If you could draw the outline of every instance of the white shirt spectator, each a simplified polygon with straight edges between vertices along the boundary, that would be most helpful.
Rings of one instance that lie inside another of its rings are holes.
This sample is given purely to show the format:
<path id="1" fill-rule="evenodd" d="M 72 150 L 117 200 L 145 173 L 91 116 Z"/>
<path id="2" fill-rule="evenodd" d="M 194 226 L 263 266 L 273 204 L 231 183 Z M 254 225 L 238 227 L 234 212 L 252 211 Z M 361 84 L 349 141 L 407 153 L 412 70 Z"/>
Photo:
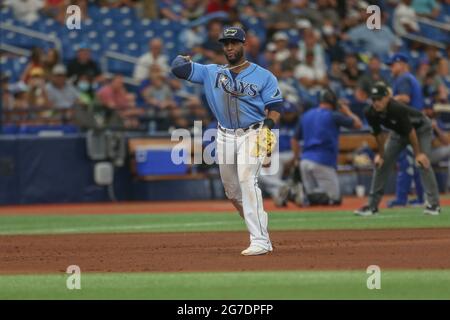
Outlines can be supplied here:
<path id="1" fill-rule="evenodd" d="M 49 83 L 46 87 L 48 98 L 54 107 L 60 109 L 68 109 L 74 107 L 79 97 L 79 93 L 75 87 L 67 83 L 62 89 L 58 88 L 51 83 Z"/>
<path id="2" fill-rule="evenodd" d="M 4 4 L 9 7 L 13 10 L 14 16 L 19 21 L 29 24 L 33 23 L 39 19 L 39 15 L 38 11 L 44 7 L 44 0 L 5 0 Z"/>
<path id="3" fill-rule="evenodd" d="M 157 38 L 153 38 L 149 43 L 149 52 L 148 52 L 140 57 L 134 69 L 133 78 L 140 82 L 145 79 L 149 78 L 149 72 L 151 65 L 155 64 L 159 66 L 165 76 L 169 71 L 169 65 L 168 58 L 163 52 L 163 43 L 161 39 Z"/>
<path id="4" fill-rule="evenodd" d="M 163 73 L 167 74 L 169 70 L 168 59 L 165 55 L 161 55 L 155 58 L 151 53 L 146 53 L 138 59 L 138 61 L 134 69 L 133 78 L 139 81 L 139 82 L 147 78 L 148 78 L 151 65 L 156 64 L 160 66 Z"/>
<path id="5" fill-rule="evenodd" d="M 394 12 L 393 23 L 393 28 L 397 35 L 401 36 L 407 34 L 408 30 L 405 27 L 405 25 L 412 29 L 415 33 L 420 30 L 420 28 L 416 20 L 417 18 L 415 11 L 412 7 L 407 5 L 401 2 L 397 7 Z"/>
<path id="6" fill-rule="evenodd" d="M 325 75 L 325 73 L 322 69 L 307 65 L 302 63 L 297 66 L 294 71 L 294 77 L 298 79 L 304 78 L 312 80 L 318 80 L 322 79 Z"/>

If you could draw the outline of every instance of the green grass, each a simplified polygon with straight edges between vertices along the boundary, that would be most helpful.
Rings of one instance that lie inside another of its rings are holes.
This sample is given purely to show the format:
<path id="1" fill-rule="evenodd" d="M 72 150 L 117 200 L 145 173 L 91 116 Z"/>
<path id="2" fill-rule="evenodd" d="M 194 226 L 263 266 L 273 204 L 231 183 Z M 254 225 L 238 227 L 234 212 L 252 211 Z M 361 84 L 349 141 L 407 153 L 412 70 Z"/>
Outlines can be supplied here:
<path id="1" fill-rule="evenodd" d="M 87 215 L 11 216 L 0 216 L 0 235 L 27 234 L 56 234 L 89 233 L 130 232 L 169 232 L 210 231 L 242 231 L 246 230 L 243 222 L 237 214 L 229 212 L 225 213 L 141 214 L 93 215 Z M 322 212 L 274 212 L 270 214 L 270 230 L 310 230 L 333 229 L 368 229 L 391 228 L 421 228 L 450 227 L 450 214 L 445 211 L 439 216 L 424 216 L 420 208 L 405 208 L 407 209 L 384 210 L 378 216 L 364 217 L 354 216 L 350 211 Z"/>
<path id="2" fill-rule="evenodd" d="M 241 272 L 189 273 L 121 273 L 99 274 L 81 274 L 81 290 L 67 290 L 66 285 L 67 275 L 28 275 L 0 276 L 0 299 L 184 299 L 296 299 L 450 299 L 450 270 L 395 271 L 389 270 L 381 272 L 381 289 L 368 290 L 366 283 L 369 276 L 364 270 L 359 271 L 333 271 Z"/>

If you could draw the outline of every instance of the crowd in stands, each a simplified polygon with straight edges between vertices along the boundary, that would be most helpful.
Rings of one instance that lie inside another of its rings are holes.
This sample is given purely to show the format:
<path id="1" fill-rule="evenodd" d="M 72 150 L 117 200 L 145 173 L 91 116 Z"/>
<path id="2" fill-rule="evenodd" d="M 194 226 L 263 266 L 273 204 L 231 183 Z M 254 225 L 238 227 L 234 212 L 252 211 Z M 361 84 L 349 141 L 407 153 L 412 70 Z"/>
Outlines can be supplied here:
<path id="1" fill-rule="evenodd" d="M 131 7 L 140 19 L 163 20 L 173 23 L 183 23 L 184 28 L 175 36 L 177 53 L 191 56 L 195 62 L 226 64 L 218 38 L 224 24 L 242 26 L 247 32 L 246 50 L 249 60 L 271 70 L 278 79 L 285 98 L 303 111 L 316 106 L 320 90 L 329 86 L 337 93 L 342 102 L 346 102 L 354 113 L 364 120 L 363 109 L 368 103 L 371 84 L 380 80 L 391 82 L 393 77 L 384 62 L 393 52 L 404 52 L 410 59 L 410 68 L 420 81 L 427 105 L 448 104 L 450 96 L 450 37 L 448 31 L 435 41 L 442 47 L 405 38 L 406 34 L 423 35 L 417 17 L 426 17 L 448 25 L 450 21 L 450 0 L 375 0 L 371 1 L 347 0 L 94 0 L 5 0 L 2 7 L 9 7 L 18 21 L 33 23 L 45 16 L 64 24 L 67 5 L 74 4 L 80 6 L 83 19 L 89 17 L 89 8 L 93 6 L 112 8 Z M 101 68 L 98 59 L 93 59 L 91 43 L 84 41 L 78 44 L 75 56 L 61 59 L 62 52 L 53 49 L 33 48 L 28 62 L 18 82 L 10 82 L 10 75 L 1 73 L 3 124 L 55 123 L 69 121 L 75 108 L 105 108 L 117 112 L 126 127 L 132 129 L 153 124 L 152 130 L 167 130 L 173 127 L 191 127 L 196 119 L 210 122 L 211 116 L 200 87 L 176 79 L 169 73 L 169 66 L 174 55 L 161 35 L 155 34 L 148 42 L 148 52 L 137 56 L 132 75 L 110 74 Z M 367 12 L 367 6 L 375 4 L 381 8 L 381 30 L 370 30 L 366 23 L 371 14 Z M 125 81 L 127 75 L 132 81 Z"/>

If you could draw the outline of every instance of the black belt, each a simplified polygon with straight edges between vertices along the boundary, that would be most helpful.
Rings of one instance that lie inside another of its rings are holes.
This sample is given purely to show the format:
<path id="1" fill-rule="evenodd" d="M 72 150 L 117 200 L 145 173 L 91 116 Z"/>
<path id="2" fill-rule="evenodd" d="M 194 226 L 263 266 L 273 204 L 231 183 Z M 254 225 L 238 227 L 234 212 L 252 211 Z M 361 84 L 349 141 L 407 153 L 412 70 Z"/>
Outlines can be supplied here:
<path id="1" fill-rule="evenodd" d="M 239 132 L 244 133 L 251 129 L 255 130 L 260 128 L 262 126 L 262 122 L 258 122 L 258 123 L 253 124 L 248 127 L 244 128 L 232 129 L 223 128 L 219 123 L 218 128 L 218 129 L 225 133 L 231 133 L 233 134 Z"/>

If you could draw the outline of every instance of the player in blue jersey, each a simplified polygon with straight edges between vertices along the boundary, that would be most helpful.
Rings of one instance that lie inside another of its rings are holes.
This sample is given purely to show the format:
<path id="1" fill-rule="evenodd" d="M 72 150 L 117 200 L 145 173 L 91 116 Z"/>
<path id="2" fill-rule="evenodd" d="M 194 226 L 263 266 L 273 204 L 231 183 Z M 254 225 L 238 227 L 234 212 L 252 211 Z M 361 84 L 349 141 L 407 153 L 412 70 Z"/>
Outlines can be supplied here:
<path id="1" fill-rule="evenodd" d="M 279 120 L 283 99 L 277 80 L 271 72 L 257 65 L 246 60 L 244 46 L 246 36 L 243 29 L 236 27 L 225 27 L 219 39 L 223 46 L 224 55 L 228 61 L 227 65 L 208 64 L 204 65 L 192 62 L 189 56 L 177 56 L 172 63 L 172 72 L 179 78 L 203 85 L 207 101 L 218 122 L 217 144 L 216 148 L 221 178 L 226 194 L 245 221 L 248 230 L 250 234 L 250 246 L 240 254 L 249 256 L 265 254 L 274 250 L 268 233 L 268 216 L 263 207 L 263 200 L 257 181 L 264 160 L 270 157 L 276 143 L 276 137 L 271 130 Z"/>
<path id="2" fill-rule="evenodd" d="M 330 89 L 323 89 L 320 95 L 320 99 L 319 106 L 309 110 L 303 114 L 299 122 L 298 131 L 295 138 L 291 141 L 295 157 L 299 157 L 301 151 L 297 140 L 302 140 L 300 167 L 303 185 L 305 190 L 307 202 L 311 205 L 335 205 L 341 203 L 341 197 L 339 183 L 336 169 L 339 150 L 339 135 L 341 126 L 345 127 L 358 129 L 362 128 L 362 122 L 356 115 L 352 113 L 349 107 L 345 105 L 338 105 L 338 101 L 334 92 Z"/>
<path id="3" fill-rule="evenodd" d="M 424 105 L 424 101 L 422 93 L 422 89 L 418 81 L 413 74 L 409 73 L 408 57 L 401 53 L 396 53 L 389 59 L 388 64 L 391 68 L 391 72 L 394 79 L 392 87 L 393 93 L 393 98 L 397 101 L 410 106 L 422 112 Z M 415 164 L 414 155 L 412 148 L 409 144 L 401 153 L 397 161 L 398 169 L 396 188 L 396 197 L 392 200 L 388 202 L 388 207 L 400 206 L 404 206 L 408 204 L 408 196 L 413 179 L 415 184 L 417 199 L 410 201 L 410 204 L 419 205 L 424 203 L 424 192 L 418 168 Z"/>

